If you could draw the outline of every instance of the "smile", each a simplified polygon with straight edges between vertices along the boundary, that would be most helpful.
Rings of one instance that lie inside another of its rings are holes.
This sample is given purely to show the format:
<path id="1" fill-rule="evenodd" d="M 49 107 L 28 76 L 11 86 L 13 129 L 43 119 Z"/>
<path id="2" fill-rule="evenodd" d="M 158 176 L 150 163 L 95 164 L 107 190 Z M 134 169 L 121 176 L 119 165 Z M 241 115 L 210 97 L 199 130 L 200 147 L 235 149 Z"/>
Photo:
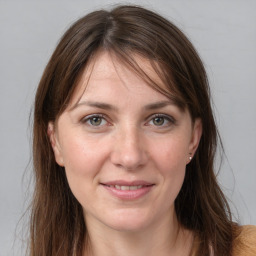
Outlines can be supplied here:
<path id="1" fill-rule="evenodd" d="M 142 185 L 136 186 L 125 186 L 115 185 L 111 185 L 108 187 L 112 187 L 119 190 L 136 190 L 142 188 Z"/>
<path id="2" fill-rule="evenodd" d="M 143 181 L 128 182 L 122 181 L 116 181 L 114 182 L 103 183 L 99 184 L 101 185 L 113 196 L 123 200 L 133 200 L 141 198 L 147 194 L 151 191 L 155 184 L 150 183 Z"/>

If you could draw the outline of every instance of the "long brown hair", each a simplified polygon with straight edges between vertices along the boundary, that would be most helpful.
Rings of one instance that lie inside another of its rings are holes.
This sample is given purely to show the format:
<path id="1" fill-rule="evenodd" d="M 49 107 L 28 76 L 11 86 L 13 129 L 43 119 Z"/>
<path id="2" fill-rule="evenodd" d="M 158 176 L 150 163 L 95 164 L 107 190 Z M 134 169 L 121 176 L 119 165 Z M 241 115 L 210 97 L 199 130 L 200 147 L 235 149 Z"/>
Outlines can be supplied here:
<path id="1" fill-rule="evenodd" d="M 29 252 L 31 256 L 68 256 L 72 255 L 81 256 L 86 236 L 86 229 L 81 206 L 71 192 L 66 177 L 64 168 L 57 165 L 54 156 L 47 134 L 47 128 L 50 121 L 54 122 L 65 109 L 79 80 L 79 76 L 98 51 L 103 50 L 108 51 L 146 80 L 149 85 L 175 100 L 180 107 L 188 109 L 193 120 L 200 117 L 203 127 L 203 134 L 197 151 L 192 161 L 187 167 L 184 183 L 175 202 L 177 217 L 182 226 L 195 232 L 200 241 L 200 255 L 210 255 L 210 244 L 215 256 L 226 255 L 231 255 L 233 227 L 229 206 L 217 182 L 213 167 L 216 148 L 218 140 L 218 134 L 211 107 L 210 94 L 206 73 L 203 65 L 196 51 L 188 39 L 175 25 L 153 12 L 137 6 L 119 6 L 110 11 L 101 10 L 93 12 L 80 19 L 71 26 L 60 40 L 45 70 L 40 82 L 35 99 L 33 141 L 33 154 L 35 181 L 35 189 L 31 213 L 31 224 L 30 228 L 31 236 Z M 155 70 L 169 90 L 164 90 L 157 85 L 143 71 L 135 61 L 134 53 L 150 60 Z"/>

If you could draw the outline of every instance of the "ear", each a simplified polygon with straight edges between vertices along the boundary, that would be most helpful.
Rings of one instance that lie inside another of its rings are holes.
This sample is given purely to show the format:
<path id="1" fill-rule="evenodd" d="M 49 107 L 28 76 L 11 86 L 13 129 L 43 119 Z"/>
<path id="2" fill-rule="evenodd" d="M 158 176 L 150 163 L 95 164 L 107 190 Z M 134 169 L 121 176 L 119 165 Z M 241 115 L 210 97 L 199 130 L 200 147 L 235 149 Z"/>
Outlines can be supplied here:
<path id="1" fill-rule="evenodd" d="M 191 139 L 188 150 L 189 150 L 189 153 L 190 157 L 193 157 L 197 149 L 201 138 L 202 132 L 202 123 L 200 118 L 196 119 L 193 125 L 193 127 Z M 188 161 L 189 162 L 191 159 Z"/>
<path id="2" fill-rule="evenodd" d="M 63 157 L 61 152 L 61 148 L 59 144 L 57 136 L 53 122 L 49 122 L 48 125 L 47 134 L 50 140 L 51 145 L 55 156 L 56 163 L 63 167 L 64 166 L 64 162 Z"/>

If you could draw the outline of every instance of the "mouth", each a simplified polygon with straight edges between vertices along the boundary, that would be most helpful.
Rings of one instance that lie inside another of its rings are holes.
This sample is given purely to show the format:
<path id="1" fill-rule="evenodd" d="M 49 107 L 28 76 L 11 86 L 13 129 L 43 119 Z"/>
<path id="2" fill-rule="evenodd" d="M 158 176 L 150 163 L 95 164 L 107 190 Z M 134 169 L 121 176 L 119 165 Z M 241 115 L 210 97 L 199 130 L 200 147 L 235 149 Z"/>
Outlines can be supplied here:
<path id="1" fill-rule="evenodd" d="M 110 192 L 111 195 L 120 199 L 127 200 L 134 200 L 142 197 L 149 193 L 151 191 L 155 184 L 146 182 L 144 181 L 138 181 L 130 182 L 122 181 L 118 180 L 120 181 L 113 181 L 105 183 L 100 183 L 106 190 Z"/>
<path id="2" fill-rule="evenodd" d="M 122 191 L 127 190 L 135 190 L 139 189 L 143 187 L 143 185 L 133 186 L 118 185 L 106 185 L 106 186 L 117 189 L 118 190 L 124 190 Z"/>

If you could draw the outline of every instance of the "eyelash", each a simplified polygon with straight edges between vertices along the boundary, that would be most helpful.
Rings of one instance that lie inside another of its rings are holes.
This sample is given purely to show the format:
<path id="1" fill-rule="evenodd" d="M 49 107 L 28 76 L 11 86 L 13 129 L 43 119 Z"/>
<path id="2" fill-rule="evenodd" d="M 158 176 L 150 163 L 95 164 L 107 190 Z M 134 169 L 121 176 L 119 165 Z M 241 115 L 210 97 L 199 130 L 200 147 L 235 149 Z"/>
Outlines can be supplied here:
<path id="1" fill-rule="evenodd" d="M 171 116 L 163 114 L 155 114 L 151 116 L 150 115 L 150 119 L 149 122 L 146 123 L 150 123 L 152 120 L 152 123 L 154 119 L 159 118 L 163 118 L 163 119 L 165 123 L 164 125 L 155 125 L 153 126 L 160 127 L 168 127 L 172 125 L 175 125 L 176 124 L 176 120 Z M 166 120 L 169 123 L 167 124 L 166 125 Z"/>
<path id="2" fill-rule="evenodd" d="M 108 125 L 110 124 L 107 119 L 108 119 L 105 115 L 101 114 L 93 114 L 88 116 L 87 116 L 80 121 L 84 124 L 86 124 L 91 127 L 98 128 L 99 128 L 105 125 L 103 124 L 102 126 L 102 121 L 104 120 Z M 150 125 L 150 122 L 154 122 L 154 119 L 159 118 L 163 118 L 164 124 L 165 125 L 159 125 L 153 124 L 153 126 L 158 127 L 168 127 L 176 124 L 176 120 L 171 116 L 163 114 L 155 114 L 148 117 L 149 121 L 147 121 L 145 125 L 148 126 Z M 90 122 L 94 119 L 92 118 L 99 118 L 101 122 L 100 123 L 99 125 L 94 125 Z M 168 122 L 167 124 L 165 123 Z"/>
<path id="3" fill-rule="evenodd" d="M 93 114 L 88 116 L 87 116 L 81 120 L 81 122 L 88 125 L 92 127 L 100 127 L 102 126 L 101 123 L 98 125 L 94 125 L 91 123 L 92 124 L 87 123 L 90 122 L 90 119 L 92 122 L 93 118 L 100 118 L 102 122 L 102 120 L 105 120 L 107 122 L 108 122 L 106 116 L 102 114 Z"/>

